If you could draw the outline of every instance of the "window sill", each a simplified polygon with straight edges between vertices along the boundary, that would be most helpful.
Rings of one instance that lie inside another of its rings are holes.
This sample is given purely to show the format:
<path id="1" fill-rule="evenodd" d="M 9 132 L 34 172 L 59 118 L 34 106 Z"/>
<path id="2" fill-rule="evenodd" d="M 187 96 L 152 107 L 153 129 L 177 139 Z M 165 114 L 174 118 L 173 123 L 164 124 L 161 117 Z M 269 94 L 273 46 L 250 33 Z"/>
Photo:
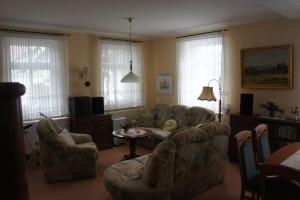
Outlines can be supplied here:
<path id="1" fill-rule="evenodd" d="M 143 109 L 142 105 L 141 107 L 135 107 L 127 108 L 117 109 L 109 110 L 105 110 L 105 114 L 111 114 L 123 112 L 127 112 L 134 111 L 143 110 Z"/>

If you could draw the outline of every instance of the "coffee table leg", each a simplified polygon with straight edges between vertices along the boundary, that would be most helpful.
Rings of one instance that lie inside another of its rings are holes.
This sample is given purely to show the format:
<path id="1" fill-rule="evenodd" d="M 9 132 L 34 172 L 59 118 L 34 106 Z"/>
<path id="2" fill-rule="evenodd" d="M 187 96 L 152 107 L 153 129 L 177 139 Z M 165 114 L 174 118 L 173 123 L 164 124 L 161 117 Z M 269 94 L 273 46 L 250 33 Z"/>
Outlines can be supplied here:
<path id="1" fill-rule="evenodd" d="M 136 138 L 131 138 L 130 141 L 129 146 L 130 154 L 130 158 L 134 158 L 137 157 L 136 152 Z"/>
<path id="2" fill-rule="evenodd" d="M 130 138 L 129 141 L 129 147 L 130 153 L 124 156 L 124 159 L 132 159 L 140 156 L 136 154 L 136 138 Z"/>

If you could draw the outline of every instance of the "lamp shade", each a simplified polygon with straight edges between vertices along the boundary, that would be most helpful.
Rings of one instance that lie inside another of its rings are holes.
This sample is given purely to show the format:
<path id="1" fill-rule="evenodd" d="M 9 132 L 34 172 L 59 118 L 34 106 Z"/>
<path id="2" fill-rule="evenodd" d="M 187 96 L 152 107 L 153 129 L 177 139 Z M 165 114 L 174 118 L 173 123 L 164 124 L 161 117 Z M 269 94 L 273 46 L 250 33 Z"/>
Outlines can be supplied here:
<path id="1" fill-rule="evenodd" d="M 123 83 L 128 83 L 139 82 L 140 80 L 138 76 L 131 71 L 127 74 L 127 75 L 122 78 L 121 81 Z"/>
<path id="2" fill-rule="evenodd" d="M 125 83 L 133 83 L 140 82 L 140 78 L 135 74 L 132 71 L 132 57 L 131 42 L 131 24 L 133 19 L 134 18 L 130 17 L 128 18 L 127 18 L 130 24 L 130 38 L 129 42 L 130 44 L 130 72 L 120 80 L 122 81 L 120 82 Z"/>
<path id="3" fill-rule="evenodd" d="M 215 101 L 217 100 L 215 96 L 214 97 L 213 88 L 214 87 L 210 87 L 206 86 L 208 87 L 203 87 L 203 88 L 202 92 L 198 98 L 198 100 L 204 100 L 211 101 Z"/>

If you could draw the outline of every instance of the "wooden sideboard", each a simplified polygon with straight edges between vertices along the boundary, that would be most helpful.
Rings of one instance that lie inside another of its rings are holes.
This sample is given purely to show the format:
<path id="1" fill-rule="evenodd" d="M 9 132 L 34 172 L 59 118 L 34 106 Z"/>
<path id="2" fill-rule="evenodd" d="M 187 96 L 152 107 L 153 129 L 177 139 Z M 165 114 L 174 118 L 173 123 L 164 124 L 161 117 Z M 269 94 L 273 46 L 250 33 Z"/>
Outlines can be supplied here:
<path id="1" fill-rule="evenodd" d="M 228 154 L 230 162 L 237 162 L 237 154 L 236 145 L 234 137 L 237 133 L 243 130 L 253 130 L 255 126 L 261 123 L 264 123 L 268 125 L 268 132 L 271 150 L 273 152 L 285 145 L 289 143 L 294 143 L 292 142 L 300 141 L 300 120 L 296 121 L 291 119 L 283 118 L 279 118 L 255 115 L 251 116 L 236 114 L 230 114 L 230 120 L 231 134 L 229 138 L 229 145 Z"/>
<path id="2" fill-rule="evenodd" d="M 92 136 L 93 142 L 95 142 L 97 146 L 98 150 L 108 149 L 113 147 L 113 134 L 112 136 L 113 126 L 111 116 L 112 115 L 96 115 L 96 116 L 80 118 L 70 118 L 70 130 L 71 132 L 88 134 Z"/>

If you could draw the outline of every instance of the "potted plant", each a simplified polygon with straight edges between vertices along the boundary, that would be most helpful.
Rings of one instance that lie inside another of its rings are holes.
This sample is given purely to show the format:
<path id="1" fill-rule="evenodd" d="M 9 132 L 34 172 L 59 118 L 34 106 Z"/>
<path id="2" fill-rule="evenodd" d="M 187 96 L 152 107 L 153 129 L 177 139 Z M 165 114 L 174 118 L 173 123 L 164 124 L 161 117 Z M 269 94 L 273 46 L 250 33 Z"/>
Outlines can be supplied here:
<path id="1" fill-rule="evenodd" d="M 274 102 L 268 101 L 267 102 L 267 103 L 259 105 L 262 106 L 260 107 L 267 109 L 269 111 L 269 115 L 270 117 L 274 117 L 274 113 L 277 112 L 283 113 L 284 111 L 277 106 Z"/>

